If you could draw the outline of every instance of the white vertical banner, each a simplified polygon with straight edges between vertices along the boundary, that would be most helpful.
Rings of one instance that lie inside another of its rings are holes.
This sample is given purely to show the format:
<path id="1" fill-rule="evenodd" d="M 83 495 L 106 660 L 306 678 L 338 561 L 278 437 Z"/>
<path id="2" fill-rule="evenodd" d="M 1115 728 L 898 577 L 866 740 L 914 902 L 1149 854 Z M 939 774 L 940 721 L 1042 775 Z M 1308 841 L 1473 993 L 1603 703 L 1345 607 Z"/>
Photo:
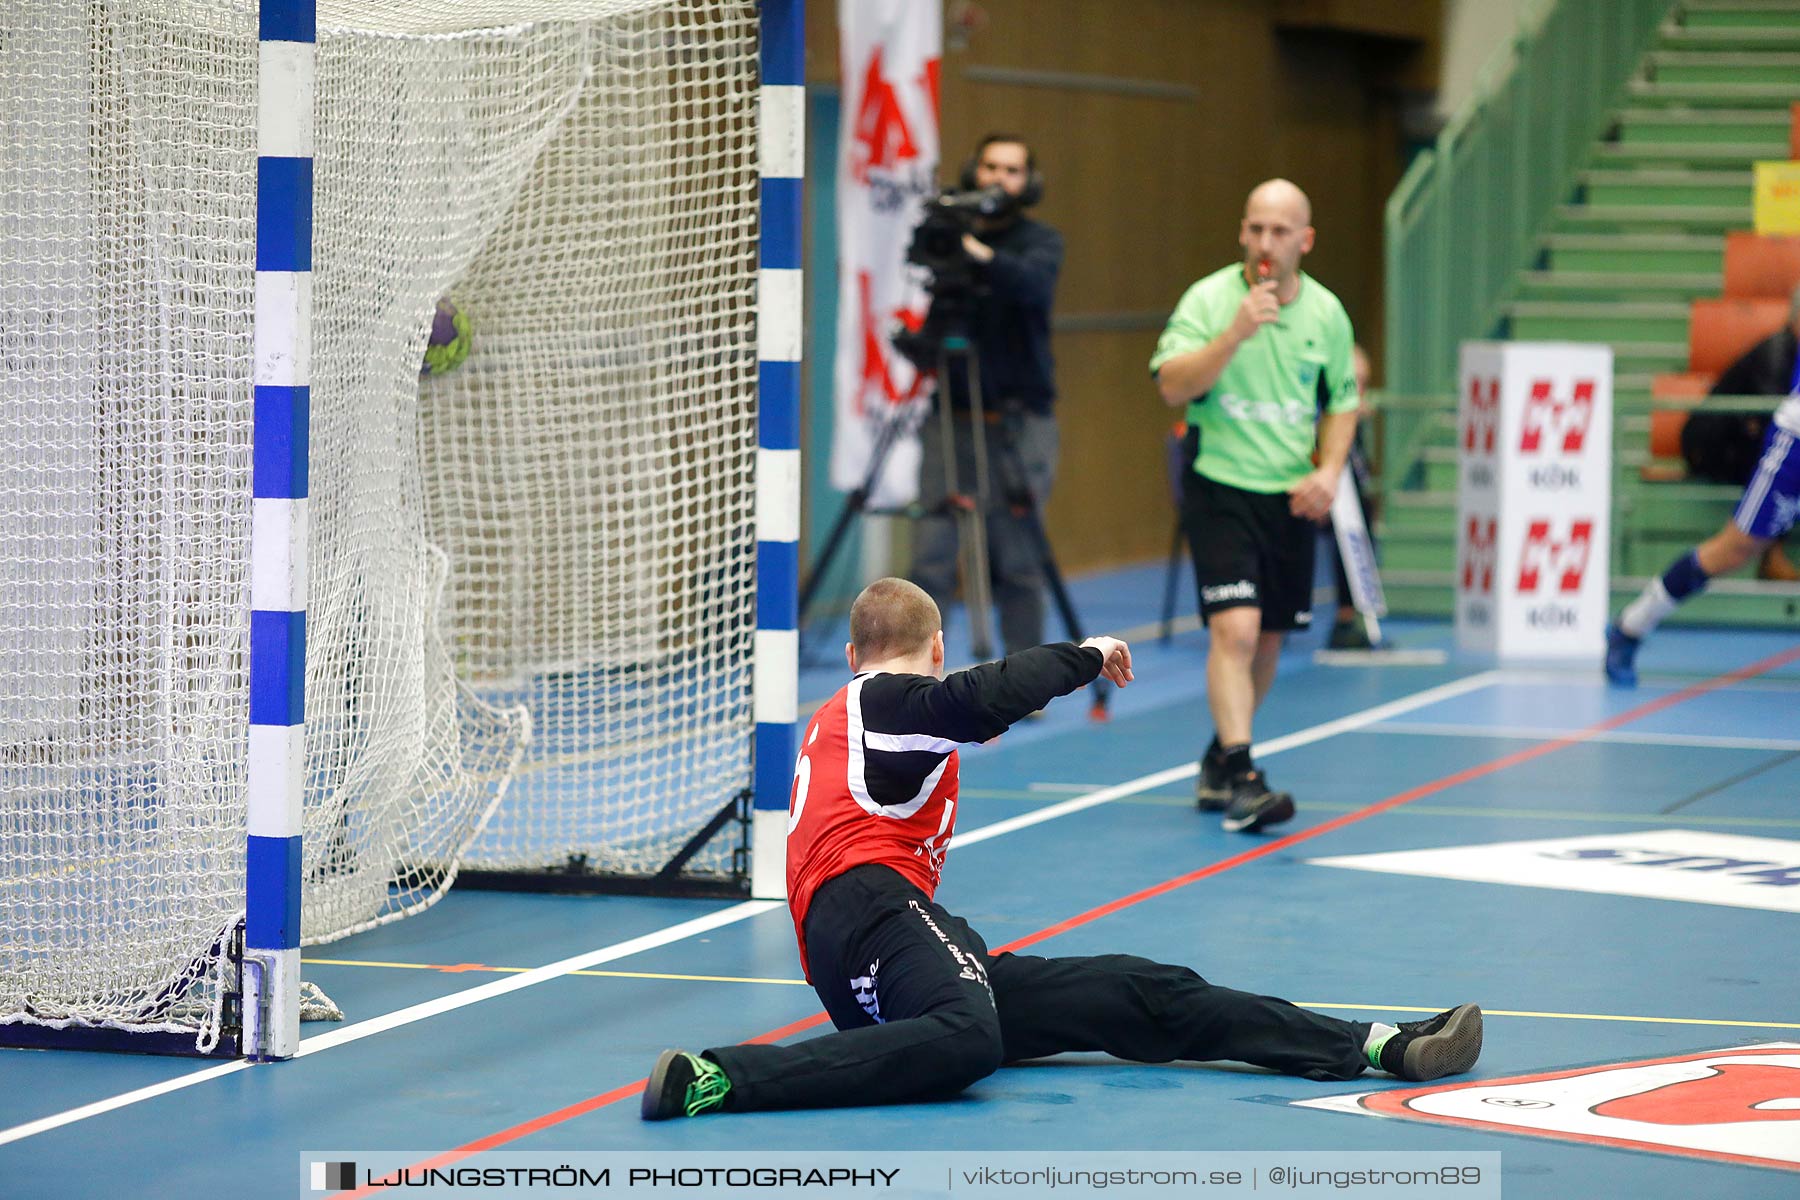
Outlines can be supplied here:
<path id="1" fill-rule="evenodd" d="M 939 156 L 938 83 L 942 41 L 941 5 L 914 0 L 839 0 L 842 100 L 837 169 L 837 211 L 839 295 L 831 483 L 847 492 L 863 486 L 880 432 L 895 419 L 915 418 L 927 388 L 910 362 L 894 349 L 889 338 L 901 324 L 917 327 L 927 308 L 923 271 L 905 263 L 905 253 L 925 201 L 936 193 L 935 174 Z M 890 449 L 867 502 L 872 508 L 902 506 L 917 497 L 919 453 L 913 419 Z"/>
<path id="2" fill-rule="evenodd" d="M 1613 352 L 1609 346 L 1567 343 L 1465 343 L 1460 354 L 1459 491 L 1456 626 L 1458 647 L 1516 660 L 1595 659 L 1602 653 L 1609 606 Z"/>

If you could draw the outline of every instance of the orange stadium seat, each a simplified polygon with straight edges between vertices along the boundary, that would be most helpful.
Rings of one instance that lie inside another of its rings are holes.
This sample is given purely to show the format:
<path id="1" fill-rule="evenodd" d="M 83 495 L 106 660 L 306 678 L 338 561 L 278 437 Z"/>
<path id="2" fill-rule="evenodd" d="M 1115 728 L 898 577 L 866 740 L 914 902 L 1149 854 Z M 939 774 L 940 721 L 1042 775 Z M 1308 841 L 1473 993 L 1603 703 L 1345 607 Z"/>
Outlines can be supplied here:
<path id="1" fill-rule="evenodd" d="M 1688 411 L 1677 409 L 1656 409 L 1651 412 L 1650 449 L 1652 457 L 1658 459 L 1677 459 L 1681 457 L 1680 435 L 1689 417 Z"/>
<path id="2" fill-rule="evenodd" d="M 1705 397 L 1716 376 L 1708 373 L 1672 373 L 1655 376 L 1652 383 L 1653 408 L 1651 414 L 1649 446 L 1653 459 L 1677 459 L 1681 457 L 1680 434 L 1689 416 L 1688 407 Z M 1679 478 L 1684 472 L 1676 472 L 1666 465 L 1653 463 L 1643 471 L 1646 479 Z"/>
<path id="3" fill-rule="evenodd" d="M 1760 235 L 1746 231 L 1728 233 L 1724 261 L 1724 295 L 1729 298 L 1769 297 L 1787 300 L 1800 282 L 1800 235 Z"/>
<path id="4" fill-rule="evenodd" d="M 1717 376 L 1713 373 L 1668 373 L 1655 376 L 1652 382 L 1652 400 L 1659 405 L 1680 406 L 1705 397 Z"/>
<path id="5" fill-rule="evenodd" d="M 1689 342 L 1689 371 L 1698 373 L 1720 373 L 1755 343 L 1780 329 L 1786 321 L 1788 306 L 1786 300 L 1773 298 L 1740 299 L 1730 298 L 1708 298 L 1694 301 L 1691 307 Z"/>

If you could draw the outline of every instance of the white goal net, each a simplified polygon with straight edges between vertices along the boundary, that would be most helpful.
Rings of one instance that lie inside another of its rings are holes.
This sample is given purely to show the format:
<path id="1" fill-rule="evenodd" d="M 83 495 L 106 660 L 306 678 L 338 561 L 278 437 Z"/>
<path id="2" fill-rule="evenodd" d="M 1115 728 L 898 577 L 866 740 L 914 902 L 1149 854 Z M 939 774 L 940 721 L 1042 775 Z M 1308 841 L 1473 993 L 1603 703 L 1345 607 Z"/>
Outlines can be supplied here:
<path id="1" fill-rule="evenodd" d="M 750 0 L 337 1 L 320 5 L 317 75 L 306 698 L 304 941 L 323 942 L 429 905 L 463 865 L 651 873 L 749 783 L 755 431 L 756 5 Z M 222 947 L 244 911 L 257 85 L 257 12 L 246 0 L 38 0 L 0 12 L 0 924 L 0 1022 L 217 1035 L 231 974 Z M 419 371 L 437 300 L 448 294 L 473 324 L 473 351 L 458 369 L 425 378 Z M 727 850 L 712 849 L 695 865 L 723 871 Z"/>

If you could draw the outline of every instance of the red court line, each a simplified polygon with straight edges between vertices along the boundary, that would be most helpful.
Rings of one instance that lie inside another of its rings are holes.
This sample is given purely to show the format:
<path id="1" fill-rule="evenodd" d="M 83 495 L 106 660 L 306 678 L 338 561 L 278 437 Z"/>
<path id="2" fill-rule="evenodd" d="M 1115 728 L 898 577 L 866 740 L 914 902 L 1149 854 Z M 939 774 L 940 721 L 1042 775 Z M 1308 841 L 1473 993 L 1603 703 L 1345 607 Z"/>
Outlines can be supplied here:
<path id="1" fill-rule="evenodd" d="M 1008 944 L 1000 949 L 1017 951 L 1151 898 L 1270 855 L 1377 814 L 1555 752 L 1709 692 L 1767 672 L 1800 658 L 1800 646 L 1724 674 L 1686 687 L 1559 738 L 1534 744 L 1518 751 L 1422 785 L 1354 811 L 1260 845 L 1248 851 L 1156 885 L 1068 919 Z"/>
<path id="2" fill-rule="evenodd" d="M 1555 752 L 1702 695 L 1800 660 L 1800 645 L 1788 650 L 1657 698 L 1582 729 L 1432 781 L 1309 828 L 1269 841 L 1242 853 L 1122 897 L 1000 946 L 994 953 L 1019 950 L 1169 892 L 1279 852 L 1332 831 L 1417 800 Z M 408 1168 L 413 1171 L 441 1167 L 641 1093 L 647 1082 L 645 1078 L 499 1131 Z M 827 1014 L 822 1012 L 745 1040 L 748 1044 L 774 1043 L 827 1022 Z M 369 1195 L 385 1188 L 368 1187 L 339 1194 L 345 1197 Z"/>

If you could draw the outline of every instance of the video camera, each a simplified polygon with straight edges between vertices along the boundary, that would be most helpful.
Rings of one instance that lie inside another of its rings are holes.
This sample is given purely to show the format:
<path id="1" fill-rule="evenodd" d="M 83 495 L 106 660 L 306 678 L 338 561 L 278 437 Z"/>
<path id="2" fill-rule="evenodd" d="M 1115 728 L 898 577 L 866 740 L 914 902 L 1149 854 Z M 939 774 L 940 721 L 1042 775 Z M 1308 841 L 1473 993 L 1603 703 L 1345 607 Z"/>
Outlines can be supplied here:
<path id="1" fill-rule="evenodd" d="M 978 219 L 1004 217 L 1016 204 L 1015 198 L 996 185 L 984 189 L 948 190 L 925 202 L 923 219 L 915 231 L 907 252 L 907 261 L 923 267 L 938 275 L 966 268 L 970 265 L 962 244 L 963 235 L 974 231 Z"/>
<path id="2" fill-rule="evenodd" d="M 924 203 L 924 217 L 915 230 L 906 255 L 908 262 L 925 268 L 932 276 L 926 288 L 933 298 L 925 323 L 917 330 L 900 329 L 892 337 L 893 345 L 920 370 L 936 370 L 944 336 L 966 325 L 969 306 L 983 291 L 973 263 L 963 247 L 963 237 L 976 229 L 978 221 L 1003 217 L 1017 207 L 1017 199 L 997 184 L 984 189 L 947 190 Z"/>

